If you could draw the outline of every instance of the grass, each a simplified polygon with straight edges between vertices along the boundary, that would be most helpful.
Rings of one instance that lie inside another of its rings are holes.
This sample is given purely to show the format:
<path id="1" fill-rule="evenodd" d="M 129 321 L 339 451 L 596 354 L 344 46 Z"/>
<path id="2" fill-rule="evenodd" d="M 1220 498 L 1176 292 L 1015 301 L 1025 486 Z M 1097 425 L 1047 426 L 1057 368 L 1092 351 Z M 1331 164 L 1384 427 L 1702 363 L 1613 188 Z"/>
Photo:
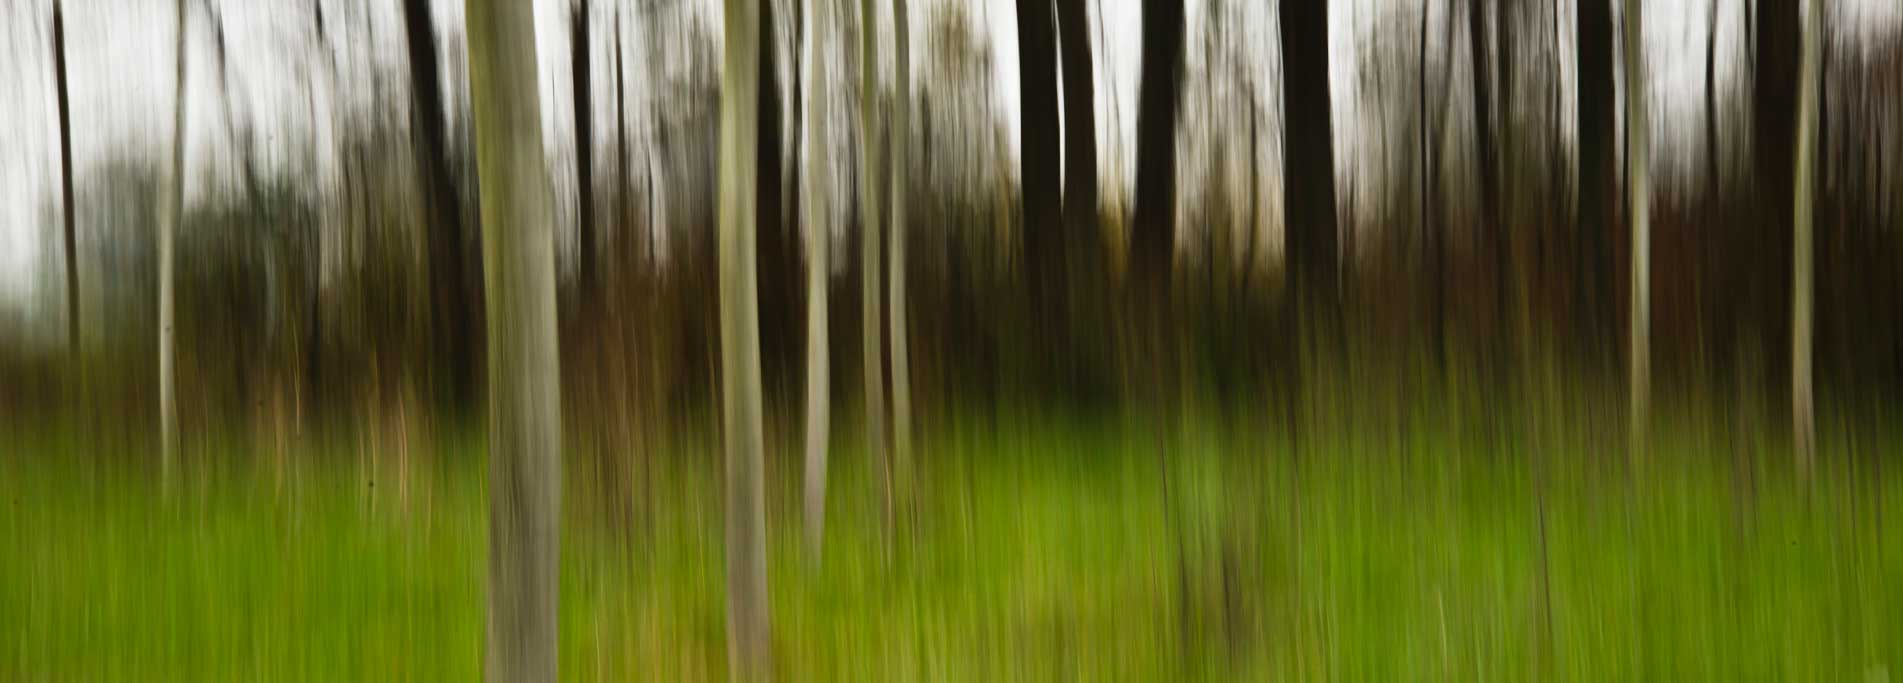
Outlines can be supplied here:
<path id="1" fill-rule="evenodd" d="M 1355 434 L 1313 439 L 1297 461 L 1282 438 L 1208 426 L 1187 430 L 1171 451 L 1167 507 L 1152 439 L 1140 426 L 1076 421 L 1031 428 L 962 424 L 922 440 L 913 499 L 889 542 L 858 450 L 836 449 L 825 559 L 815 564 L 799 546 L 797 465 L 774 455 L 769 500 L 775 660 L 783 680 L 1770 680 L 1875 681 L 1903 674 L 1903 526 L 1895 507 L 1903 481 L 1846 465 L 1824 468 L 1810 485 L 1798 486 L 1775 452 L 1755 452 L 1748 487 L 1707 441 L 1662 437 L 1642 471 L 1628 479 L 1612 457 L 1578 443 L 1535 450 L 1530 439 L 1494 441 L 1426 434 L 1391 443 Z M 345 457 L 319 458 L 285 481 L 235 447 L 214 466 L 188 465 L 168 496 L 144 469 L 103 463 L 61 446 L 13 439 L 17 452 L 0 458 L 0 680 L 476 680 L 482 665 L 485 508 L 479 450 L 462 446 L 397 492 L 384 469 L 364 470 Z M 561 666 L 568 680 L 722 680 L 726 675 L 718 455 L 689 443 L 662 455 L 646 513 L 627 531 L 601 524 L 583 467 L 571 463 L 563 545 Z M 1848 455 L 1826 450 L 1823 462 L 1849 462 Z"/>

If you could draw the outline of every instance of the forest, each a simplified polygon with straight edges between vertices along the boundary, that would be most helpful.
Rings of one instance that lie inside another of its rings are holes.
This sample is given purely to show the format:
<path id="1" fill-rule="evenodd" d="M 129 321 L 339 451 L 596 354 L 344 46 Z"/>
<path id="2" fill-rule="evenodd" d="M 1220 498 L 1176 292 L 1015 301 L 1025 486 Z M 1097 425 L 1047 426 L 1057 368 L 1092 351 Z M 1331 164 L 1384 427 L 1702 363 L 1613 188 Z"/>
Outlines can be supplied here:
<path id="1" fill-rule="evenodd" d="M 0 338 L 0 680 L 1855 680 L 1903 675 L 1903 4 L 1872 0 L 15 0 L 0 11 Z"/>

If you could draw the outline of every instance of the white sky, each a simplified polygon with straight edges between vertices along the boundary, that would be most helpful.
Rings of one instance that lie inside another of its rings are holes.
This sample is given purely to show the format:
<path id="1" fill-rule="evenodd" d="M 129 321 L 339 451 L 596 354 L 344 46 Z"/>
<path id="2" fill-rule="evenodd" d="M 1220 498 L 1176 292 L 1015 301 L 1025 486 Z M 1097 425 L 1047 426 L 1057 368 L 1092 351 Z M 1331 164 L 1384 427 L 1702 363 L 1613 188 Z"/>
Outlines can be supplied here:
<path id="1" fill-rule="evenodd" d="M 75 149 L 81 178 L 110 151 L 141 150 L 157 155 L 171 142 L 174 0 L 65 0 Z M 354 53 L 340 51 L 336 88 L 309 43 L 310 0 L 229 0 L 215 3 L 225 15 L 237 116 L 253 122 L 270 157 L 259 161 L 267 165 L 311 164 L 321 183 L 334 173 L 328 126 L 310 127 L 310 110 L 327 111 L 334 105 L 371 107 L 376 90 Z M 50 51 L 50 0 L 8 0 L 0 10 L 0 129 L 10 133 L 0 137 L 0 308 L 30 305 L 42 233 L 58 220 L 57 195 L 59 156 Z M 1646 46 L 1652 72 L 1651 97 L 1661 141 L 1702 113 L 1702 49 L 1711 1 L 1735 16 L 1747 5 L 1741 0 L 1646 0 Z M 1135 100 L 1140 59 L 1140 0 L 1098 0 L 1100 70 L 1097 83 L 1100 156 L 1107 177 L 1132 177 Z M 188 158 L 193 198 L 205 192 L 203 177 L 230 179 L 231 160 L 205 8 L 200 0 L 190 0 Z M 1352 46 L 1381 10 L 1412 13 L 1420 0 L 1335 0 L 1331 7 L 1337 146 L 1347 152 L 1367 151 L 1358 134 Z M 567 0 L 535 0 L 545 138 L 551 148 L 569 144 Z M 1016 149 L 1018 89 L 1014 0 L 913 0 L 914 44 L 919 46 L 929 5 L 941 2 L 969 2 L 994 46 L 998 91 Z M 368 34 L 359 11 L 345 11 L 346 0 L 323 0 L 331 44 L 372 45 L 385 66 L 402 64 L 403 37 L 395 0 L 378 1 Z M 1896 0 L 1836 0 L 1848 26 L 1894 32 L 1903 21 L 1903 3 Z M 462 2 L 434 0 L 446 68 L 460 67 Z M 1265 53 L 1273 48 L 1266 1 L 1252 10 Z M 386 98 L 407 97 L 408 81 L 400 67 L 384 85 Z M 1721 49 L 1733 54 L 1739 29 L 1734 17 L 1721 32 Z M 1192 52 L 1203 0 L 1188 0 Z M 1737 66 L 1726 64 L 1718 72 L 1721 83 L 1736 77 Z M 718 9 L 708 2 L 706 14 L 717 21 Z M 888 34 L 881 36 L 881 51 L 890 49 Z"/>

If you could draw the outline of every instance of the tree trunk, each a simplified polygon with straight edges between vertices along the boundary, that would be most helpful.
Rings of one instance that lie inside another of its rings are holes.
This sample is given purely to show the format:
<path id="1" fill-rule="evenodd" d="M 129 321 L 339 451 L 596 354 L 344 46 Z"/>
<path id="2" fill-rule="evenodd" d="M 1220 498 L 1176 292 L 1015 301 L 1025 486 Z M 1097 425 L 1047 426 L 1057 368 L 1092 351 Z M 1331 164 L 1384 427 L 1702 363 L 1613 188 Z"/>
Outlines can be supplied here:
<path id="1" fill-rule="evenodd" d="M 1599 349 L 1612 348 L 1612 340 L 1601 337 L 1612 325 L 1608 324 L 1601 298 L 1606 288 L 1602 279 L 1610 264 L 1607 217 L 1610 200 L 1612 142 L 1615 113 L 1614 74 L 1612 64 L 1612 24 L 1609 0 L 1576 0 L 1578 87 L 1575 105 L 1578 130 L 1578 200 L 1580 211 L 1574 261 L 1578 276 L 1574 294 L 1579 318 L 1575 322 L 1588 355 L 1595 355 Z"/>
<path id="2" fill-rule="evenodd" d="M 65 258 L 68 306 L 68 340 L 70 360 L 78 367 L 81 348 L 80 330 L 81 311 L 76 244 L 76 206 L 74 202 L 73 179 L 74 158 L 71 143 L 71 123 L 67 76 L 63 13 L 63 2 L 56 0 L 53 9 L 53 44 L 60 137 L 62 198 Z"/>
<path id="3" fill-rule="evenodd" d="M 1809 17 L 1803 28 L 1802 67 L 1798 97 L 1798 122 L 1793 194 L 1794 198 L 1792 344 L 1793 442 L 1799 470 L 1807 479 L 1814 467 L 1815 455 L 1814 409 L 1812 379 L 1814 270 L 1813 199 L 1816 165 L 1820 76 L 1819 69 L 1821 2 L 1814 0 L 1809 4 Z"/>
<path id="4" fill-rule="evenodd" d="M 467 404 L 473 394 L 474 374 L 472 315 L 464 267 L 461 207 L 449 164 L 435 33 L 428 0 L 405 0 L 403 9 L 412 89 L 412 120 L 425 199 L 431 290 L 431 313 L 435 339 L 447 356 L 447 399 L 458 409 Z"/>
<path id="5" fill-rule="evenodd" d="M 169 487 L 172 468 L 177 458 L 179 434 L 176 393 L 175 240 L 182 221 L 184 200 L 184 144 L 187 132 L 186 34 L 188 25 L 185 0 L 177 0 L 177 34 L 176 38 L 174 132 L 171 168 L 160 214 L 159 249 L 159 399 L 161 430 L 161 482 Z"/>
<path id="6" fill-rule="evenodd" d="M 618 9 L 615 15 L 615 79 L 617 156 L 616 161 L 616 217 L 614 225 L 620 233 L 621 245 L 617 253 L 625 256 L 634 240 L 628 228 L 632 220 L 630 203 L 631 185 L 629 179 L 631 171 L 627 129 L 627 114 L 625 94 L 625 76 L 622 39 L 623 30 Z"/>
<path id="7" fill-rule="evenodd" d="M 1056 16 L 1060 42 L 1064 104 L 1064 169 L 1063 213 L 1066 235 L 1072 245 L 1071 252 L 1084 258 L 1099 258 L 1096 248 L 1099 240 L 1097 221 L 1098 200 L 1098 173 L 1093 60 L 1086 0 L 1056 0 Z"/>
<path id="8" fill-rule="evenodd" d="M 1338 303 L 1337 209 L 1334 187 L 1334 158 L 1329 78 L 1328 12 L 1326 4 L 1305 0 L 1282 0 L 1281 43 L 1284 72 L 1285 221 L 1290 269 L 1299 305 L 1318 304 L 1332 315 Z"/>
<path id="9" fill-rule="evenodd" d="M 577 309 L 583 317 L 591 316 L 597 289 L 596 232 L 594 205 L 593 123 L 590 36 L 589 0 L 580 0 L 579 6 L 572 11 L 570 18 L 572 81 L 577 162 L 578 213 L 577 218 Z"/>
<path id="10" fill-rule="evenodd" d="M 1064 251 L 1060 176 L 1062 169 L 1057 89 L 1056 33 L 1051 0 L 1016 0 L 1020 78 L 1021 136 L 1020 178 L 1022 209 L 1020 229 L 1027 278 L 1032 286 L 1032 304 L 1037 315 L 1045 318 L 1045 329 L 1064 329 L 1058 322 L 1067 284 Z"/>
<path id="11" fill-rule="evenodd" d="M 860 28 L 862 40 L 860 55 L 861 83 L 859 121 L 861 136 L 861 168 L 859 177 L 861 238 L 864 409 L 868 435 L 868 452 L 875 478 L 880 480 L 885 530 L 891 532 L 893 517 L 892 474 L 886 451 L 884 415 L 885 408 L 879 277 L 881 272 L 878 164 L 880 137 L 877 120 L 879 90 L 876 34 L 877 10 L 873 0 L 861 0 Z"/>
<path id="12" fill-rule="evenodd" d="M 1627 77 L 1626 111 L 1629 141 L 1626 153 L 1628 198 L 1631 226 L 1631 260 L 1629 370 L 1631 448 L 1628 457 L 1638 458 L 1643 450 L 1649 421 L 1650 375 L 1650 270 L 1649 142 L 1648 81 L 1644 50 L 1643 12 L 1639 0 L 1625 0 L 1624 58 Z"/>
<path id="13" fill-rule="evenodd" d="M 773 0 L 758 0 L 760 47 L 758 51 L 756 161 L 756 176 L 759 186 L 755 208 L 756 259 L 759 270 L 757 278 L 766 284 L 755 291 L 762 328 L 768 339 L 778 340 L 790 338 L 798 332 L 795 314 L 799 246 L 786 228 L 785 199 L 783 181 L 783 114 L 776 42 L 778 18 Z M 773 343 L 761 349 L 773 362 L 762 366 L 775 368 L 776 374 L 770 378 L 776 393 L 784 387 L 785 375 L 778 374 L 796 363 L 791 344 Z"/>
<path id="14" fill-rule="evenodd" d="M 813 90 L 804 98 L 807 111 L 805 119 L 806 208 L 807 286 L 807 370 L 805 480 L 805 527 L 808 550 L 816 562 L 823 547 L 828 436 L 830 425 L 830 383 L 828 297 L 830 242 L 830 187 L 826 182 L 830 160 L 825 141 L 819 133 L 829 118 L 830 96 L 820 91 L 821 53 L 813 33 L 830 25 L 830 15 L 820 13 L 831 6 L 830 0 L 817 0 L 807 5 L 809 32 L 806 37 L 807 63 L 807 87 Z"/>
<path id="15" fill-rule="evenodd" d="M 756 164 L 760 136 L 760 68 L 764 34 L 761 30 L 761 3 L 754 0 L 725 0 L 726 28 L 722 98 L 719 230 L 718 234 L 722 410 L 727 489 L 726 540 L 730 680 L 763 681 L 770 676 L 770 636 L 765 547 L 763 399 L 762 393 L 755 243 L 756 202 L 768 185 L 759 182 Z"/>
<path id="16" fill-rule="evenodd" d="M 1501 150 L 1510 148 L 1510 144 L 1496 144 L 1493 127 L 1496 102 L 1493 93 L 1494 74 L 1488 66 L 1488 39 L 1484 4 L 1479 0 L 1469 0 L 1467 17 L 1470 54 L 1470 73 L 1474 104 L 1474 130 L 1481 197 L 1480 205 L 1482 230 L 1493 256 L 1494 276 L 1495 320 L 1493 376 L 1490 381 L 1499 381 L 1502 374 L 1499 359 L 1504 357 L 1507 305 L 1506 243 L 1507 233 L 1503 218 L 1500 170 L 1502 165 Z M 1509 103 L 1510 94 L 1502 92 L 1501 104 Z M 1508 125 L 1503 121 L 1500 129 L 1504 139 Z M 1495 58 L 1504 57 L 1505 43 Z M 1506 23 L 1506 16 L 1501 14 L 1500 23 Z"/>
<path id="17" fill-rule="evenodd" d="M 1434 203 L 1438 188 L 1438 167 L 1433 156 L 1438 128 L 1430 122 L 1427 103 L 1428 23 L 1431 7 L 1428 1 L 1424 0 L 1420 25 L 1418 87 L 1420 130 L 1421 182 L 1421 224 L 1425 240 L 1429 242 L 1427 255 L 1431 264 L 1428 276 L 1434 279 L 1431 288 L 1431 346 L 1436 369 L 1444 373 L 1446 364 L 1445 343 L 1445 302 L 1446 294 L 1445 277 L 1444 240 Z"/>
<path id="18" fill-rule="evenodd" d="M 889 225 L 890 258 L 888 263 L 889 331 L 893 425 L 894 466 L 903 476 L 899 480 L 909 485 L 912 472 L 911 398 L 906 303 L 906 258 L 905 251 L 909 197 L 910 91 L 910 46 L 908 0 L 894 0 L 896 75 L 893 117 L 891 123 L 891 221 Z"/>
<path id="19" fill-rule="evenodd" d="M 543 162 L 532 6 L 506 0 L 469 0 L 467 7 L 469 63 L 483 222 L 488 227 L 483 242 L 487 284 L 489 376 L 489 492 L 490 502 L 489 595 L 486 666 L 491 681 L 556 681 L 561 491 L 560 422 L 551 185 Z"/>
<path id="20" fill-rule="evenodd" d="M 1177 562 L 1177 584 L 1182 634 L 1185 649 L 1191 637 L 1188 558 L 1171 499 L 1168 442 L 1173 413 L 1167 375 L 1175 357 L 1170 347 L 1169 292 L 1174 246 L 1177 161 L 1175 148 L 1184 57 L 1184 7 L 1179 0 L 1143 0 L 1143 54 L 1138 109 L 1136 201 L 1131 252 L 1131 288 L 1136 327 L 1126 334 L 1131 341 L 1148 340 L 1131 354 L 1130 364 L 1148 364 L 1150 409 L 1155 417 L 1154 436 L 1165 528 L 1174 540 Z"/>

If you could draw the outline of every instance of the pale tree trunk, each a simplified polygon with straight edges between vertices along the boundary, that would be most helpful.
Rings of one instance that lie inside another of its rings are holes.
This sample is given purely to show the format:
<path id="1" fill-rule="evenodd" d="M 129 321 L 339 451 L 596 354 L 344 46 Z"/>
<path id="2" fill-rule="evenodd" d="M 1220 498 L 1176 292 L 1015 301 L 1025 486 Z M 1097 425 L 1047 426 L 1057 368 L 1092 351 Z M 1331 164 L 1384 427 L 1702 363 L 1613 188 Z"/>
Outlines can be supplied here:
<path id="1" fill-rule="evenodd" d="M 880 218 L 877 192 L 879 135 L 877 123 L 878 82 L 876 29 L 878 12 L 874 0 L 861 0 L 860 26 L 862 42 L 860 57 L 861 84 L 859 117 L 861 165 L 859 179 L 862 262 L 862 303 L 865 419 L 868 433 L 867 449 L 875 477 L 880 480 L 885 530 L 891 531 L 893 513 L 892 476 L 885 449 L 883 351 L 880 329 L 881 309 L 879 298 L 880 250 Z"/>
<path id="2" fill-rule="evenodd" d="M 489 559 L 485 665 L 490 681 L 553 681 L 557 673 L 561 485 L 560 426 L 553 232 L 552 189 L 543 157 L 532 6 L 509 0 L 468 0 L 466 7 L 469 58 L 480 190 L 487 314 L 489 397 Z"/>
<path id="3" fill-rule="evenodd" d="M 910 105 L 910 73 L 908 0 L 894 0 L 896 74 L 894 111 L 891 126 L 890 169 L 892 188 L 890 197 L 891 217 L 889 228 L 890 260 L 888 264 L 889 336 L 891 370 L 894 468 L 907 475 L 899 479 L 909 484 L 913 466 L 911 446 L 912 437 L 905 279 L 905 247 L 907 223 Z"/>
<path id="4" fill-rule="evenodd" d="M 805 136 L 806 189 L 807 305 L 808 314 L 805 479 L 804 497 L 806 541 L 813 560 L 819 559 L 823 543 L 830 394 L 829 333 L 828 313 L 830 188 L 825 181 L 830 163 L 825 140 L 821 134 L 829 116 L 829 97 L 821 89 L 820 76 L 824 71 L 817 33 L 829 24 L 830 15 L 821 13 L 831 6 L 830 0 L 817 0 L 806 7 L 810 13 L 806 48 L 808 63 Z"/>
<path id="5" fill-rule="evenodd" d="M 760 3 L 756 0 L 725 0 L 726 27 L 720 146 L 720 207 L 718 241 L 723 441 L 725 453 L 727 508 L 725 526 L 727 586 L 728 650 L 731 681 L 757 681 L 769 678 L 769 619 L 766 570 L 763 453 L 764 446 L 755 231 L 758 184 L 756 158 L 759 133 Z"/>
<path id="6" fill-rule="evenodd" d="M 1650 288 L 1649 143 L 1648 84 L 1643 43 L 1642 3 L 1638 0 L 1625 0 L 1624 56 L 1627 79 L 1626 110 L 1629 140 L 1626 153 L 1632 245 L 1629 361 L 1630 457 L 1636 459 L 1642 452 L 1649 422 L 1650 366 Z"/>
<path id="7" fill-rule="evenodd" d="M 1813 176 L 1816 163 L 1816 140 L 1819 121 L 1818 106 L 1821 0 L 1811 0 L 1804 32 L 1799 92 L 1794 191 L 1792 391 L 1793 403 L 1794 450 L 1800 472 L 1807 478 L 1814 466 L 1815 435 L 1812 372 L 1813 348 L 1813 296 L 1814 278 L 1813 245 Z"/>
<path id="8" fill-rule="evenodd" d="M 174 257 L 176 234 L 182 221 L 184 198 L 184 160 L 186 129 L 186 47 L 187 16 L 185 0 L 176 0 L 177 27 L 175 67 L 175 86 L 174 135 L 169 186 L 165 191 L 160 217 L 159 246 L 159 399 L 161 430 L 161 481 L 169 484 L 172 469 L 177 457 L 179 434 L 176 398 L 176 335 Z"/>

